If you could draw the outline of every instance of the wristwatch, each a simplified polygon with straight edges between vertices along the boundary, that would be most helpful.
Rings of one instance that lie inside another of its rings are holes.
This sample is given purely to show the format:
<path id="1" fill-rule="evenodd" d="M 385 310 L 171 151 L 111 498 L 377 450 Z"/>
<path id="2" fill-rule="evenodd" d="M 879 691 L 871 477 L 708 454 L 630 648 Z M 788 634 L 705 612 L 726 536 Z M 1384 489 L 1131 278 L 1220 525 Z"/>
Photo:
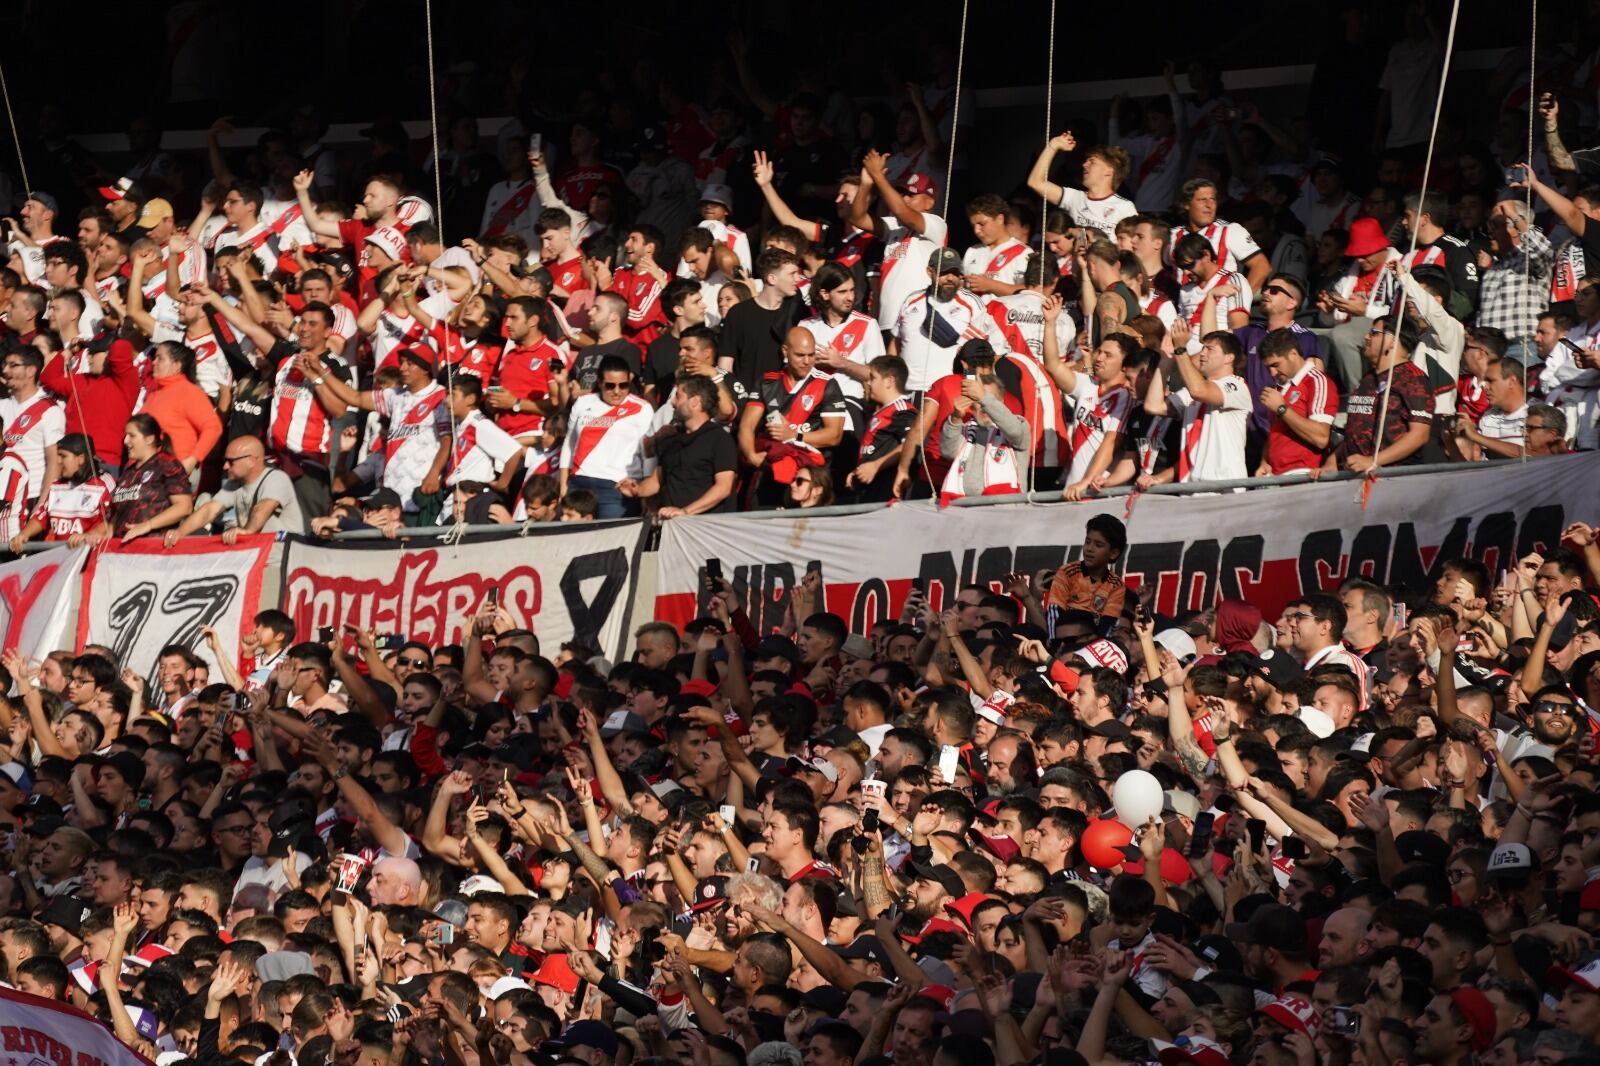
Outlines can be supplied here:
<path id="1" fill-rule="evenodd" d="M 326 379 L 325 376 L 319 376 L 313 379 L 313 384 L 316 386 L 320 386 L 324 385 Z"/>
<path id="2" fill-rule="evenodd" d="M 1276 414 L 1281 418 L 1288 409 L 1287 403 L 1280 403 L 1276 409 Z"/>
<path id="3" fill-rule="evenodd" d="M 332 775 L 332 777 L 335 781 L 340 780 L 348 776 L 349 772 L 348 768 L 342 765 L 336 769 Z"/>
<path id="4" fill-rule="evenodd" d="M 513 409 L 512 409 L 514 413 L 520 413 L 521 409 L 521 401 L 519 397 L 514 403 Z"/>

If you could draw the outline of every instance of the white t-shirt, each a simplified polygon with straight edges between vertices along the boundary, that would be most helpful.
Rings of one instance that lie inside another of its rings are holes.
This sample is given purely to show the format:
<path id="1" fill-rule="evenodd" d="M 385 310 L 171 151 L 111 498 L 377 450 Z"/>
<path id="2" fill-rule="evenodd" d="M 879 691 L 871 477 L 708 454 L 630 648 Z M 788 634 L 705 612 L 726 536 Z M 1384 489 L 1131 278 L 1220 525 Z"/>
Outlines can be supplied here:
<path id="1" fill-rule="evenodd" d="M 1065 187 L 1058 205 L 1067 212 L 1074 225 L 1092 228 L 1098 231 L 1108 240 L 1115 242 L 1115 226 L 1123 219 L 1138 214 L 1134 203 L 1114 193 L 1101 199 L 1092 199 L 1081 189 Z"/>
<path id="2" fill-rule="evenodd" d="M 649 404 L 639 397 L 630 395 L 618 404 L 613 404 L 590 392 L 578 398 L 571 409 L 569 428 L 563 443 L 560 466 L 569 472 L 569 477 L 586 477 L 612 482 L 641 474 L 641 442 L 650 429 L 654 413 Z"/>
<path id="3" fill-rule="evenodd" d="M 8 397 L 0 399 L 0 418 L 3 422 L 5 435 L 11 442 L 8 447 L 26 464 L 28 476 L 27 499 L 36 500 L 40 494 L 45 466 L 45 449 L 58 443 L 65 432 L 64 405 L 51 399 L 50 394 L 41 389 L 27 400 L 18 400 Z M 19 420 L 27 412 L 26 426 Z"/>
<path id="4" fill-rule="evenodd" d="M 927 266 L 932 253 L 947 242 L 947 226 L 945 220 L 931 213 L 923 213 L 924 232 L 920 236 L 891 216 L 881 217 L 879 226 L 885 245 L 881 270 L 877 317 L 880 329 L 894 330 L 899 313 L 908 297 L 928 286 Z"/>
<path id="5" fill-rule="evenodd" d="M 1235 374 L 1214 381 L 1223 393 L 1222 407 L 1213 408 L 1194 399 L 1186 388 L 1171 393 L 1170 404 L 1182 417 L 1179 464 L 1181 482 L 1238 479 L 1246 477 L 1245 445 L 1248 420 L 1253 406 L 1247 383 Z"/>
<path id="6" fill-rule="evenodd" d="M 1398 41 L 1390 50 L 1385 68 L 1380 78 L 1379 88 L 1389 92 L 1390 123 L 1385 146 L 1391 148 L 1421 144 L 1428 138 L 1443 60 L 1443 48 L 1440 41 L 1430 36 L 1421 42 Z"/>
<path id="7" fill-rule="evenodd" d="M 935 381 L 951 373 L 955 354 L 967 338 L 988 337 L 997 354 L 1009 350 L 1009 345 L 999 327 L 975 294 L 960 289 L 948 303 L 933 301 L 932 313 L 944 321 L 952 338 L 949 344 L 940 344 L 938 334 L 928 326 L 930 293 L 925 289 L 906 297 L 895 320 L 894 332 L 899 344 L 899 356 L 906 362 L 909 372 L 907 390 L 914 392 L 927 389 Z"/>
<path id="8" fill-rule="evenodd" d="M 1515 411 L 1507 413 L 1491 407 L 1484 412 L 1478 423 L 1478 431 L 1485 437 L 1496 441 L 1522 442 L 1524 435 L 1524 428 L 1528 410 L 1527 404 L 1525 403 Z"/>

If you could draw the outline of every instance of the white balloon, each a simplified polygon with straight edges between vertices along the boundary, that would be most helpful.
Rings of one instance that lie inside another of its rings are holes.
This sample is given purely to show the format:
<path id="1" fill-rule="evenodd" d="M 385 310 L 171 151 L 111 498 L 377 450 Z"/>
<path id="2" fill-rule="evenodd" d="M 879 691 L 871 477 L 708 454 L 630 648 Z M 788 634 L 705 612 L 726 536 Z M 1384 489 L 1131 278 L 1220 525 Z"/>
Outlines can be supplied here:
<path id="1" fill-rule="evenodd" d="M 1164 804 L 1164 793 L 1159 781 L 1153 774 L 1141 769 L 1124 772 L 1113 785 L 1112 801 L 1118 820 L 1130 828 L 1137 829 L 1145 825 L 1150 817 L 1159 817 Z"/>

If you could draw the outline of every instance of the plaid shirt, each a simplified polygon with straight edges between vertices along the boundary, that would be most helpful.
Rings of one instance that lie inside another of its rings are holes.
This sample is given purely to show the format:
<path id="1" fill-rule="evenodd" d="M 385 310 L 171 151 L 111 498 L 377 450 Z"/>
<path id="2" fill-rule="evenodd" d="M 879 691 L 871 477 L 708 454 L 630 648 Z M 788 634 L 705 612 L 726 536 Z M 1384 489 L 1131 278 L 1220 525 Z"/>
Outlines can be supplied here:
<path id="1" fill-rule="evenodd" d="M 1547 236 L 1536 226 L 1530 226 L 1520 237 L 1520 245 L 1510 253 L 1497 259 L 1483 275 L 1477 321 L 1478 327 L 1493 327 L 1502 330 L 1510 341 L 1532 340 L 1536 329 L 1538 316 L 1550 303 L 1551 272 L 1554 259 L 1553 248 Z"/>

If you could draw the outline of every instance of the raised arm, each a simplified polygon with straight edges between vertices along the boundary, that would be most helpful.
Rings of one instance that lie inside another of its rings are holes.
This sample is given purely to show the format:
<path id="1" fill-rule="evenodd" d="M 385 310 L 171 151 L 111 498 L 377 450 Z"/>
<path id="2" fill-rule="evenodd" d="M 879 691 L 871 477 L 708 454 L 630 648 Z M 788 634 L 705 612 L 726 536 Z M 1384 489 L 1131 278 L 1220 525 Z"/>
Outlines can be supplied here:
<path id="1" fill-rule="evenodd" d="M 786 203 L 773 185 L 774 168 L 766 153 L 758 150 L 754 154 L 754 179 L 775 219 L 779 224 L 796 228 L 813 241 L 819 240 L 823 228 L 821 223 L 801 218 Z"/>
<path id="2" fill-rule="evenodd" d="M 302 214 L 302 220 L 313 235 L 334 238 L 341 237 L 338 223 L 320 218 L 310 192 L 314 179 L 314 172 L 308 169 L 298 172 L 293 179 L 293 184 Z"/>
<path id="3" fill-rule="evenodd" d="M 900 223 L 919 235 L 925 235 L 926 223 L 922 213 L 911 208 L 899 192 L 888 179 L 885 170 L 888 157 L 882 153 L 869 149 L 863 161 L 864 168 L 889 211 Z"/>
<path id="4" fill-rule="evenodd" d="M 308 734 L 301 742 L 302 752 L 312 755 L 329 773 L 341 794 L 359 821 L 366 826 L 372 839 L 391 855 L 406 856 L 410 842 L 408 835 L 385 816 L 366 789 L 343 767 L 338 764 L 336 753 L 321 735 L 313 732 Z"/>
<path id="5" fill-rule="evenodd" d="M 1027 183 L 1030 190 L 1042 197 L 1052 206 L 1059 206 L 1065 191 L 1062 186 L 1050 180 L 1049 175 L 1052 164 L 1057 154 L 1064 151 L 1069 152 L 1076 148 L 1076 139 L 1072 133 L 1063 133 L 1052 138 L 1048 141 L 1036 159 L 1028 176 Z"/>

